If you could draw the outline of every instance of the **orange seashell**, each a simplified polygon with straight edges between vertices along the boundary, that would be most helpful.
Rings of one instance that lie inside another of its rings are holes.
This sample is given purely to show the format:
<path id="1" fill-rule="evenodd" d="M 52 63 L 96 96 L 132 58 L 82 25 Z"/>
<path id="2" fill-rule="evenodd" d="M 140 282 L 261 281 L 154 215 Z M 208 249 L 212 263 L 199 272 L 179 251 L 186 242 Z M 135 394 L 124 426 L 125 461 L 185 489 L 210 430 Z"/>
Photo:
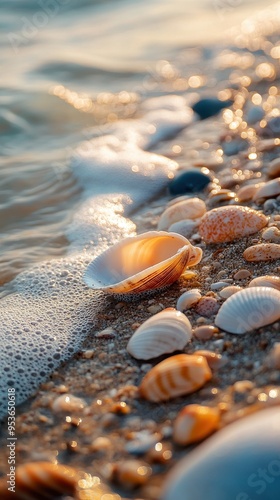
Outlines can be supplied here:
<path id="1" fill-rule="evenodd" d="M 202 218 L 199 228 L 199 232 L 202 238 L 208 243 L 219 243 L 233 241 L 237 239 L 245 237 L 258 231 L 267 225 L 268 221 L 268 218 L 260 212 L 250 208 L 237 205 L 232 206 L 227 206 L 216 208 L 207 212 Z"/>
<path id="2" fill-rule="evenodd" d="M 196 355 L 179 354 L 166 359 L 155 366 L 146 374 L 141 383 L 139 388 L 139 392 L 142 397 L 153 402 L 164 401 L 179 396 L 193 392 L 202 387 L 207 381 L 211 379 L 212 375 L 211 371 L 205 357 Z"/>
<path id="3" fill-rule="evenodd" d="M 175 443 L 182 445 L 187 445 L 202 440 L 208 436 L 218 428 L 220 421 L 220 411 L 216 408 L 209 407 L 196 404 L 190 404 L 192 405 L 185 406 L 179 413 L 174 423 L 173 436 Z"/>
<path id="4" fill-rule="evenodd" d="M 78 477 L 75 470 L 70 467 L 58 464 L 58 465 L 47 462 L 35 462 L 21 465 L 16 468 L 15 482 L 16 484 L 15 492 L 7 491 L 7 481 L 0 484 L 0 496 L 1 500 L 7 500 L 11 499 L 18 500 L 50 500 L 68 495 L 75 496 Z"/>
<path id="5" fill-rule="evenodd" d="M 248 261 L 256 262 L 261 261 L 268 261 L 273 260 L 280 259 L 280 244 L 272 243 L 262 243 L 264 244 L 259 244 L 248 247 L 243 253 L 243 257 Z"/>

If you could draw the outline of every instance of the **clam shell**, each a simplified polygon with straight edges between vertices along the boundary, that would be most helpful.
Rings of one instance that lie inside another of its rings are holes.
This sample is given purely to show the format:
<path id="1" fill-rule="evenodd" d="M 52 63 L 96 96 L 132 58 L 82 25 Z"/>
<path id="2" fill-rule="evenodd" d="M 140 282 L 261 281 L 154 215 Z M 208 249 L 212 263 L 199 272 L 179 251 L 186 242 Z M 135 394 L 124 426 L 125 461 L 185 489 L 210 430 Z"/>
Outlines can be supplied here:
<path id="1" fill-rule="evenodd" d="M 266 199 L 266 198 L 270 198 L 278 196 L 280 193 L 280 177 L 274 179 L 267 182 L 258 189 L 255 194 L 253 198 L 255 200 L 259 200 L 263 198 Z"/>
<path id="2" fill-rule="evenodd" d="M 280 414 L 279 407 L 262 411 L 233 423 L 212 436 L 189 453 L 168 474 L 163 486 L 161 500 L 257 500 L 275 500 L 279 498 L 279 452 L 280 430 L 279 422 Z M 257 491 L 264 493 L 258 496 Z M 267 478 L 271 481 L 265 481 L 263 477 Z"/>
<path id="3" fill-rule="evenodd" d="M 237 197 L 240 202 L 243 202 L 252 200 L 255 194 L 259 188 L 259 184 L 250 184 L 248 185 L 243 186 L 238 190 L 237 195 Z"/>
<path id="4" fill-rule="evenodd" d="M 192 328 L 190 322 L 184 314 L 171 308 L 169 308 L 156 314 L 144 322 L 134 333 L 128 343 L 127 350 L 134 358 L 148 360 L 164 354 L 170 353 L 176 350 L 182 350 L 192 336 Z"/>
<path id="5" fill-rule="evenodd" d="M 265 275 L 267 276 L 262 276 L 255 278 L 250 282 L 248 286 L 251 287 L 262 286 L 274 288 L 280 291 L 280 277 L 278 276 L 273 276 Z"/>
<path id="6" fill-rule="evenodd" d="M 234 334 L 240 334 L 254 330 L 277 321 L 280 317 L 280 292 L 275 289 L 267 287 L 250 287 L 237 292 L 226 300 L 221 307 L 215 319 L 215 324 L 221 329 Z"/>
<path id="7" fill-rule="evenodd" d="M 187 266 L 193 266 L 201 260 L 202 252 L 200 248 L 192 246 L 186 238 L 176 233 L 151 231 L 137 236 L 124 239 L 94 259 L 88 267 L 84 275 L 84 281 L 89 287 L 102 290 L 107 293 L 114 294 L 127 298 L 137 297 L 140 293 L 154 291 L 170 285 L 178 279 Z"/>
<path id="8" fill-rule="evenodd" d="M 219 409 L 195 404 L 191 404 L 184 407 L 179 413 L 174 423 L 173 434 L 173 439 L 176 444 L 183 445 L 187 445 L 201 440 L 205 438 L 215 431 L 218 428 L 220 420 L 220 414 Z"/>
<path id="9" fill-rule="evenodd" d="M 202 297 L 199 289 L 193 289 L 185 292 L 178 298 L 177 302 L 176 307 L 178 311 L 183 311 L 190 308 L 198 302 L 201 298 Z"/>
<path id="10" fill-rule="evenodd" d="M 211 371 L 205 357 L 195 355 L 179 354 L 166 359 L 155 366 L 146 374 L 141 383 L 139 388 L 139 392 L 142 397 L 150 401 L 155 402 L 164 401 L 169 399 L 196 391 L 204 385 L 207 381 L 211 379 L 212 375 Z"/>
<path id="11" fill-rule="evenodd" d="M 264 261 L 268 261 L 280 259 L 280 244 L 272 243 L 263 243 L 248 247 L 243 253 L 243 257 L 248 261 L 253 262 Z"/>
<path id="12" fill-rule="evenodd" d="M 269 219 L 261 213 L 251 208 L 237 205 L 233 206 L 226 206 L 213 209 L 207 212 L 202 218 L 199 228 L 199 232 L 202 238 L 208 243 L 219 243 L 233 241 L 237 239 L 245 237 L 258 231 L 267 225 Z"/>
<path id="13" fill-rule="evenodd" d="M 170 226 L 176 222 L 186 219 L 196 219 L 201 217 L 206 211 L 206 206 L 203 200 L 196 197 L 183 200 L 175 204 L 170 206 L 164 211 L 159 220 L 158 225 L 158 230 L 167 230 Z"/>

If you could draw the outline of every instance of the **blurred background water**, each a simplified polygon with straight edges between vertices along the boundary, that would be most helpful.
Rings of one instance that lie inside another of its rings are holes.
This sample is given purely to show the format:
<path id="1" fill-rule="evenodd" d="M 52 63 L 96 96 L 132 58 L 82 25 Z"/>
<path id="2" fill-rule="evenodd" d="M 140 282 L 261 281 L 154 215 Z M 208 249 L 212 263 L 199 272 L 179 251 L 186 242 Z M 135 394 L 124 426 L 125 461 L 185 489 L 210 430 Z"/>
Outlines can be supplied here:
<path id="1" fill-rule="evenodd" d="M 1 241 L 0 264 L 0 283 L 6 283 L 19 272 L 37 261 L 63 255 L 68 244 L 64 229 L 72 217 L 80 198 L 80 188 L 72 174 L 68 160 L 78 144 L 85 139 L 88 127 L 114 122 L 119 119 L 137 116 L 139 104 L 149 97 L 166 93 L 185 93 L 203 85 L 202 79 L 197 79 L 196 75 L 204 75 L 210 88 L 213 72 L 211 47 L 222 40 L 230 45 L 233 26 L 241 24 L 247 16 L 253 16 L 276 2 L 262 0 L 120 0 L 0 0 L 1 51 L 0 102 L 0 143 L 1 151 L 0 186 L 0 223 Z"/>

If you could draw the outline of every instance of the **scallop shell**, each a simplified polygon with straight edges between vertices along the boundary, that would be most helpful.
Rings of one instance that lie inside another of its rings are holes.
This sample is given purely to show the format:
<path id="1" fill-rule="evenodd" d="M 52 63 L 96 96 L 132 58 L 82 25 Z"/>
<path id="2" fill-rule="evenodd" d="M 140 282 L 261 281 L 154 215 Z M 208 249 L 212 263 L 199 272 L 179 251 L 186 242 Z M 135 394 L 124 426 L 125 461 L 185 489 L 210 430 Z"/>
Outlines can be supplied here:
<path id="1" fill-rule="evenodd" d="M 174 233 L 151 231 L 134 237 L 126 238 L 110 248 L 93 260 L 85 272 L 84 281 L 89 287 L 102 290 L 107 293 L 114 294 L 130 299 L 134 297 L 138 297 L 140 293 L 161 289 L 175 282 L 184 271 L 187 266 L 193 266 L 201 260 L 202 250 L 198 247 L 192 246 L 188 240 L 182 236 Z"/>
<path id="2" fill-rule="evenodd" d="M 185 292 L 179 297 L 177 301 L 176 308 L 178 311 L 182 311 L 186 310 L 190 308 L 198 302 L 201 298 L 202 297 L 199 289 L 193 289 Z"/>
<path id="3" fill-rule="evenodd" d="M 139 388 L 139 392 L 142 397 L 150 401 L 155 402 L 164 401 L 179 396 L 193 392 L 201 388 L 207 381 L 211 379 L 212 373 L 206 360 L 203 356 L 179 354 L 166 359 L 152 368 L 144 377 Z"/>
<path id="4" fill-rule="evenodd" d="M 172 308 L 168 308 L 156 314 L 144 322 L 135 332 L 130 339 L 127 346 L 127 350 L 134 358 L 148 360 L 164 354 L 170 353 L 176 350 L 182 350 L 186 344 L 192 337 L 192 328 L 190 322 L 184 314 Z"/>
<path id="5" fill-rule="evenodd" d="M 261 213 L 251 208 L 237 205 L 216 208 L 209 211 L 202 217 L 199 228 L 199 232 L 202 238 L 208 243 L 219 243 L 233 241 L 237 239 L 245 237 L 258 231 L 267 225 L 269 219 Z"/>
<path id="6" fill-rule="evenodd" d="M 187 454 L 171 471 L 165 479 L 160 500 L 166 500 L 252 500 L 275 500 L 279 498 L 279 453 L 280 431 L 279 420 L 280 414 L 279 407 L 267 409 L 233 423 L 212 436 Z M 263 494 L 258 495 L 257 491 L 261 492 L 261 486 Z M 260 478 L 267 477 L 269 482 Z"/>
<path id="7" fill-rule="evenodd" d="M 273 276 L 265 275 L 267 276 L 262 276 L 255 278 L 250 282 L 248 286 L 251 287 L 262 286 L 274 288 L 280 291 L 280 277 L 278 276 Z"/>
<path id="8" fill-rule="evenodd" d="M 200 441 L 210 435 L 218 428 L 220 420 L 220 414 L 219 409 L 195 404 L 191 404 L 184 407 L 179 413 L 174 423 L 173 434 L 173 439 L 176 444 L 183 445 L 188 445 L 195 442 Z"/>
<path id="9" fill-rule="evenodd" d="M 60 498 L 65 495 L 75 496 L 77 481 L 78 480 L 76 472 L 73 468 L 67 466 L 54 464 L 47 462 L 36 462 L 32 463 L 27 463 L 16 467 L 15 484 L 15 492 L 7 491 L 7 477 L 0 485 L 0 496 L 1 500 L 9 499 L 20 500 L 52 500 L 56 498 Z"/>
<path id="10" fill-rule="evenodd" d="M 248 247 L 243 253 L 243 257 L 248 261 L 253 262 L 264 261 L 268 261 L 280 259 L 280 244 L 272 243 L 263 243 Z"/>
<path id="11" fill-rule="evenodd" d="M 221 307 L 215 319 L 215 324 L 221 329 L 234 334 L 240 334 L 254 330 L 277 321 L 280 317 L 280 292 L 275 289 L 267 287 L 250 287 L 237 292 L 226 300 Z"/>
<path id="12" fill-rule="evenodd" d="M 206 206 L 203 200 L 196 197 L 183 200 L 170 206 L 164 211 L 159 220 L 158 225 L 158 230 L 167 230 L 170 226 L 176 222 L 186 219 L 196 219 L 201 217 L 206 211 Z"/>
<path id="13" fill-rule="evenodd" d="M 280 193 L 280 177 L 274 179 L 267 182 L 258 189 L 253 198 L 255 200 L 259 200 L 263 198 L 265 199 L 268 198 L 272 198 L 278 196 Z"/>

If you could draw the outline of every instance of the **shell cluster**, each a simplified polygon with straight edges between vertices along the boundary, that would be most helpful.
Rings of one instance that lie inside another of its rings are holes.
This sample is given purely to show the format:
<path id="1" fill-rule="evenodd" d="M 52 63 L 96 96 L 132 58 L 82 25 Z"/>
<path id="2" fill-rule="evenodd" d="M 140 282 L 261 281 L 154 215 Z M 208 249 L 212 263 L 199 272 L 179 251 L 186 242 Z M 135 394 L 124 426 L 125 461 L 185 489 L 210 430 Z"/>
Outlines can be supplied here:
<path id="1" fill-rule="evenodd" d="M 170 233 L 162 231 L 152 231 L 133 237 L 127 238 L 114 245 L 93 260 L 84 274 L 84 281 L 89 287 L 101 290 L 109 294 L 113 294 L 125 299 L 136 298 L 141 294 L 162 289 L 172 284 L 179 278 L 186 268 L 196 265 L 202 259 L 202 250 L 198 247 L 193 246 L 187 239 L 176 233 Z"/>

